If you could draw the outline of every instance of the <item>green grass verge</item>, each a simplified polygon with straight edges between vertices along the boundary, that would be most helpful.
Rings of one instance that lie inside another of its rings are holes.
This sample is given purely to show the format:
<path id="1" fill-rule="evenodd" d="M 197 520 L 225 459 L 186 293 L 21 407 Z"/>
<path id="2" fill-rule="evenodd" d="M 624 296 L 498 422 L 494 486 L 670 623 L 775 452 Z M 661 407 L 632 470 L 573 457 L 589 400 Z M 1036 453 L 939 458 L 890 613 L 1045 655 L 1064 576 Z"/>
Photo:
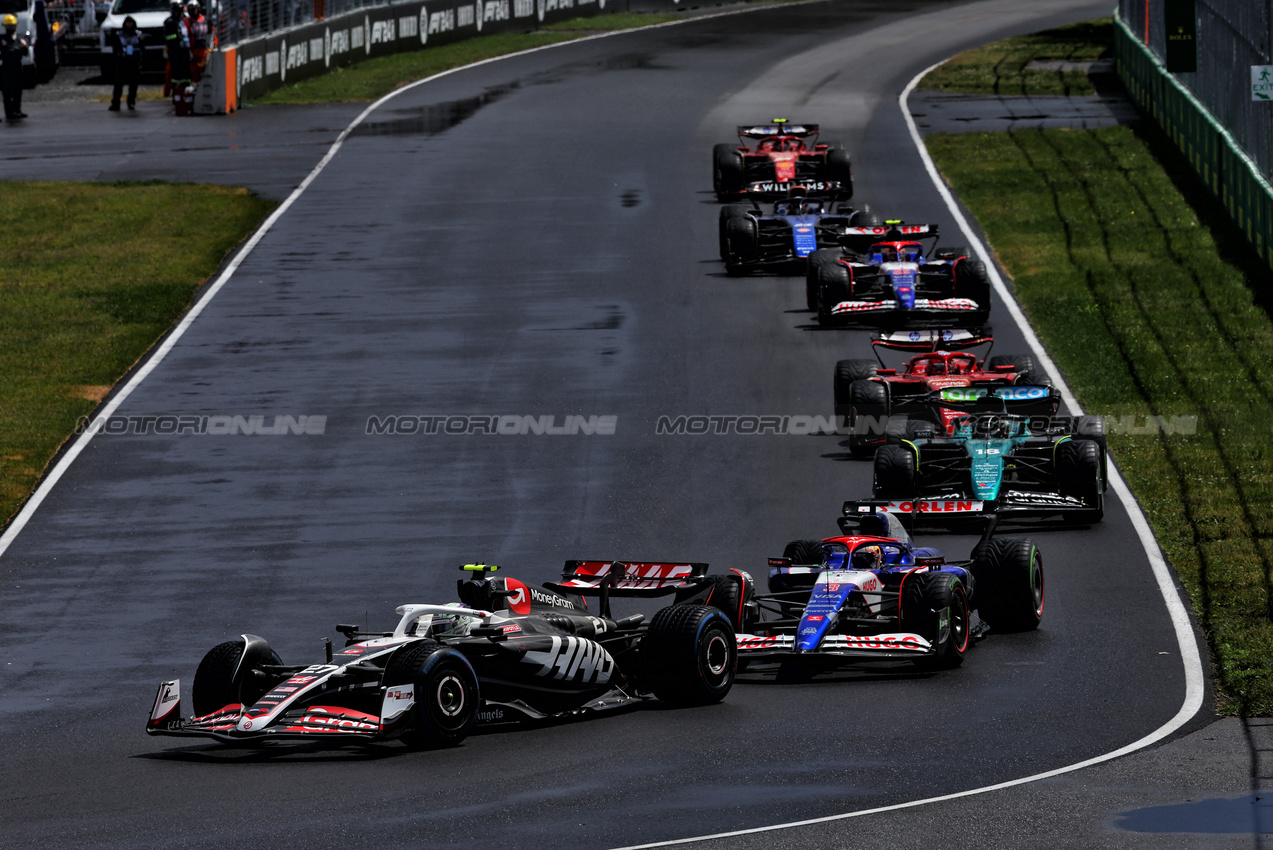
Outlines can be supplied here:
<path id="1" fill-rule="evenodd" d="M 956 56 L 926 76 L 919 88 L 963 93 L 1016 95 L 1083 95 L 1095 93 L 1085 70 L 1029 68 L 1030 62 L 1088 62 L 1112 57 L 1113 25 L 1111 18 L 1104 18 L 1001 41 Z"/>
<path id="2" fill-rule="evenodd" d="M 1090 131 L 1030 130 L 1007 133 L 930 136 L 925 140 L 940 169 L 983 226 L 1032 323 L 1085 408 L 1124 426 L 1109 437 L 1110 449 L 1149 518 L 1159 542 L 1188 591 L 1213 653 L 1220 712 L 1247 715 L 1273 715 L 1273 369 L 1273 329 L 1267 291 L 1254 288 L 1263 270 L 1166 137 L 1148 125 L 1135 131 L 1122 127 Z M 1146 416 L 1196 417 L 1196 433 L 1127 433 L 1126 425 L 1146 426 Z M 997 66 L 1005 50 L 993 44 L 981 55 L 986 66 Z M 976 53 L 963 55 L 965 69 L 976 68 Z"/>
<path id="3" fill-rule="evenodd" d="M 255 104 L 292 104 L 351 101 L 373 101 L 415 80 L 475 62 L 550 44 L 574 40 L 599 32 L 627 29 L 680 19 L 677 14 L 616 14 L 574 19 L 549 25 L 538 31 L 525 33 L 507 33 L 481 36 L 430 49 L 375 58 L 275 90 L 251 102 Z"/>
<path id="4" fill-rule="evenodd" d="M 82 416 L 89 414 L 108 390 L 188 307 L 194 294 L 232 248 L 258 226 L 273 205 L 241 189 L 202 185 L 151 183 L 78 184 L 68 183 L 1 183 L 0 229 L 5 235 L 5 250 L 0 253 L 0 371 L 6 378 L 0 385 L 0 519 L 8 520 L 28 497 L 43 469 Z"/>

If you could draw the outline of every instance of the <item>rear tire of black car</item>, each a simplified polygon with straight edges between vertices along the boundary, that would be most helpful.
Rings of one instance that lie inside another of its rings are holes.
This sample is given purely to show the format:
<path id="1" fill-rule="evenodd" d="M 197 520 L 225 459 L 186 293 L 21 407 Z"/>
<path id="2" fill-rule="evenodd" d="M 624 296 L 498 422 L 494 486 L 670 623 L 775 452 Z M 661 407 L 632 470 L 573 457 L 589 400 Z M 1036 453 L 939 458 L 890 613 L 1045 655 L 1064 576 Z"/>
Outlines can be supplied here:
<path id="1" fill-rule="evenodd" d="M 196 717 L 206 715 L 232 704 L 251 706 L 273 687 L 281 676 L 254 676 L 252 660 L 240 671 L 236 681 L 235 674 L 244 651 L 245 642 L 241 639 L 222 642 L 207 652 L 197 667 L 192 688 L 192 709 Z M 256 662 L 278 665 L 283 663 L 275 651 L 269 649 L 269 654 Z"/>
<path id="2" fill-rule="evenodd" d="M 845 414 L 849 431 L 849 449 L 854 456 L 864 458 L 873 455 L 875 446 L 884 439 L 890 410 L 888 387 L 883 381 L 862 380 L 854 382 L 848 386 Z M 836 402 L 837 416 L 840 412 L 840 396 L 837 391 Z"/>
<path id="3" fill-rule="evenodd" d="M 826 180 L 837 181 L 842 185 L 837 196 L 846 200 L 851 198 L 853 194 L 851 159 L 849 152 L 837 144 L 828 147 L 826 162 Z"/>
<path id="4" fill-rule="evenodd" d="M 969 299 L 976 302 L 978 309 L 970 314 L 971 324 L 982 325 L 988 320 L 990 309 L 990 284 L 984 263 L 977 260 L 962 259 L 955 263 L 954 270 L 955 291 L 956 297 Z"/>
<path id="5" fill-rule="evenodd" d="M 388 664 L 383 679 L 385 687 L 409 685 L 414 688 L 415 704 L 412 708 L 409 729 L 402 736 L 403 741 L 413 748 L 439 748 L 456 746 L 464 740 L 475 725 L 480 704 L 479 682 L 470 663 L 456 650 L 429 641 L 413 645 L 395 655 Z"/>
<path id="6" fill-rule="evenodd" d="M 744 164 L 742 156 L 735 145 L 724 143 L 713 146 L 713 186 L 719 200 L 724 201 L 734 197 L 743 187 Z"/>
<path id="7" fill-rule="evenodd" d="M 1040 624 L 1044 606 L 1045 589 L 1042 559 L 1037 546 L 1028 538 L 992 538 L 975 551 L 972 571 L 976 580 L 974 603 L 980 617 L 996 632 L 1022 632 L 1036 629 Z"/>
<path id="8" fill-rule="evenodd" d="M 724 219 L 722 223 L 726 270 L 731 275 L 739 274 L 745 269 L 744 262 L 753 258 L 756 252 L 758 243 L 758 225 L 754 218 L 746 215 Z"/>
<path id="9" fill-rule="evenodd" d="M 917 664 L 926 669 L 954 669 L 962 664 L 970 642 L 970 610 L 967 590 L 959 577 L 951 573 L 938 572 L 909 578 L 903 582 L 901 605 L 901 629 L 923 636 L 934 648 L 935 654 L 916 659 Z M 947 625 L 942 629 L 943 615 Z"/>
<path id="10" fill-rule="evenodd" d="M 915 456 L 911 450 L 901 445 L 886 444 L 876 450 L 874 458 L 874 495 L 876 499 L 913 499 L 916 491 L 916 467 Z"/>
<path id="11" fill-rule="evenodd" d="M 1081 524 L 1100 521 L 1103 517 L 1102 494 L 1104 490 L 1101 475 L 1101 452 L 1099 444 L 1092 440 L 1070 439 L 1056 447 L 1056 473 L 1061 495 L 1082 499 L 1087 510 L 1067 512 L 1064 516 L 1070 522 Z"/>
<path id="12" fill-rule="evenodd" d="M 836 320 L 832 311 L 835 306 L 850 299 L 851 291 L 849 270 L 838 263 L 822 265 L 818 272 L 818 290 L 817 299 L 818 323 L 822 326 L 831 326 Z"/>
<path id="13" fill-rule="evenodd" d="M 721 701 L 732 687 L 737 667 L 737 650 L 735 633 L 726 615 L 714 607 L 690 604 L 669 606 L 656 612 L 640 645 L 645 684 L 661 701 L 673 706 L 705 705 Z"/>
<path id="14" fill-rule="evenodd" d="M 828 249 L 819 249 L 813 252 L 806 258 L 805 290 L 807 310 L 816 312 L 818 308 L 818 290 L 819 272 L 822 266 L 835 263 L 842 253 L 837 247 Z"/>

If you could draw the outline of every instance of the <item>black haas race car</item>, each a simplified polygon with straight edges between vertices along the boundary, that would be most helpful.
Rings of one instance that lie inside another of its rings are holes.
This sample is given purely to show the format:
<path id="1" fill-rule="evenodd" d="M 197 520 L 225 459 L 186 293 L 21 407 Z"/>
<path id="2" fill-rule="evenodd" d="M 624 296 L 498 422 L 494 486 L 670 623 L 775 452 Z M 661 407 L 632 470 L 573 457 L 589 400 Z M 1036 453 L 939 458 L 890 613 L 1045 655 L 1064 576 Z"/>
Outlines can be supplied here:
<path id="1" fill-rule="evenodd" d="M 922 240 L 938 238 L 938 225 L 908 225 L 894 219 L 877 228 L 849 228 L 843 234 L 840 248 L 816 251 L 808 257 L 806 273 L 806 297 L 808 309 L 816 311 L 818 323 L 823 326 L 863 323 L 878 327 L 934 327 L 984 325 L 991 308 L 989 279 L 983 262 L 969 258 L 964 247 L 924 247 Z M 872 239 L 865 249 L 860 247 L 863 239 Z"/>
<path id="2" fill-rule="evenodd" d="M 811 192 L 831 194 L 846 200 L 852 197 L 853 190 L 850 154 L 840 145 L 815 142 L 819 132 L 818 124 L 795 124 L 783 119 L 775 119 L 769 124 L 737 127 L 740 144 L 717 144 L 713 151 L 713 188 L 719 200 L 728 201 L 749 195 L 764 198 L 784 196 L 791 185 L 801 183 Z M 746 139 L 758 140 L 755 147 L 747 147 Z"/>
<path id="3" fill-rule="evenodd" d="M 774 203 L 772 214 L 766 214 L 754 200 L 752 206 L 730 205 L 721 208 L 719 227 L 720 256 L 731 276 L 753 270 L 803 272 L 807 256 L 822 247 L 840 244 L 843 233 L 850 227 L 874 227 L 880 220 L 868 210 L 837 203 L 834 199 L 808 196 L 802 185 L 790 188 L 787 197 Z"/>
<path id="4" fill-rule="evenodd" d="M 350 624 L 335 627 L 346 637 L 345 648 L 335 651 L 329 641 L 324 663 L 285 665 L 263 637 L 247 634 L 212 648 L 198 666 L 191 691 L 193 716 L 183 720 L 179 679 L 161 683 L 145 730 L 152 735 L 203 736 L 226 742 L 256 742 L 295 739 L 368 742 L 399 739 L 412 746 L 433 747 L 458 745 L 478 723 L 556 718 L 614 709 L 654 697 L 677 707 L 720 702 L 733 685 L 737 659 L 736 638 L 728 617 L 706 603 L 734 604 L 741 591 L 731 578 L 706 575 L 707 564 L 568 561 L 562 581 L 534 588 L 512 578 L 490 576 L 499 567 L 478 564 L 462 567 L 479 577 L 458 582 L 460 603 L 402 605 L 399 622 L 392 632 L 365 632 Z M 672 595 L 678 602 L 655 613 L 649 623 L 641 613 L 615 619 L 610 613 L 610 598 Z M 589 612 L 584 596 L 599 596 L 598 612 Z"/>

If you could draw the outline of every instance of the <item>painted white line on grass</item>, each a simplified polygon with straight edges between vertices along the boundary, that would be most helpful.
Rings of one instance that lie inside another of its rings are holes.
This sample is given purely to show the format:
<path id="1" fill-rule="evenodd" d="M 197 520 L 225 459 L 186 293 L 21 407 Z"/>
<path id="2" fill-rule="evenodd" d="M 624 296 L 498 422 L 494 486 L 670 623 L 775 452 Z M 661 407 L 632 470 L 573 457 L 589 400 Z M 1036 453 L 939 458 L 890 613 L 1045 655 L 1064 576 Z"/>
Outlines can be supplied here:
<path id="1" fill-rule="evenodd" d="M 1171 573 L 1144 515 L 1118 470 L 1111 464 L 1111 485 L 1127 513 L 1145 552 L 1169 614 L 1181 652 L 1185 681 L 1185 693 L 1180 709 L 1169 721 L 1140 739 L 1115 750 L 1083 761 L 1025 777 L 959 792 L 841 814 L 689 838 L 627 846 L 616 850 L 642 850 L 750 835 L 828 823 L 901 810 L 1004 790 L 1084 769 L 1136 752 L 1161 740 L 1186 724 L 1202 707 L 1204 692 L 1204 674 L 1199 650 L 1188 615 Z M 1006 309 L 1023 334 L 1035 356 L 1046 367 L 1072 414 L 1079 415 L 1083 411 L 1054 363 L 1029 325 L 1023 312 L 1000 275 L 990 254 L 969 225 L 927 151 L 909 110 L 908 99 L 920 80 L 943 62 L 929 67 L 912 79 L 899 97 L 899 104 L 913 141 L 929 175 L 955 221 L 978 257 L 984 261 L 1001 306 Z"/>
<path id="2" fill-rule="evenodd" d="M 286 199 L 265 221 L 241 248 L 221 274 L 203 292 L 195 304 L 179 321 L 159 346 L 155 348 L 124 386 L 114 394 L 101 410 L 94 413 L 88 428 L 78 436 L 40 484 L 8 527 L 0 536 L 0 557 L 5 553 L 61 478 L 94 437 L 104 421 L 110 418 L 129 396 L 162 361 L 274 225 L 321 173 L 337 154 L 353 130 L 378 108 L 390 100 L 419 86 L 464 70 L 542 51 L 625 34 L 763 10 L 772 7 L 761 5 L 634 28 L 598 34 L 528 49 L 483 60 L 437 73 L 394 90 L 368 106 L 343 130 L 320 161 Z"/>

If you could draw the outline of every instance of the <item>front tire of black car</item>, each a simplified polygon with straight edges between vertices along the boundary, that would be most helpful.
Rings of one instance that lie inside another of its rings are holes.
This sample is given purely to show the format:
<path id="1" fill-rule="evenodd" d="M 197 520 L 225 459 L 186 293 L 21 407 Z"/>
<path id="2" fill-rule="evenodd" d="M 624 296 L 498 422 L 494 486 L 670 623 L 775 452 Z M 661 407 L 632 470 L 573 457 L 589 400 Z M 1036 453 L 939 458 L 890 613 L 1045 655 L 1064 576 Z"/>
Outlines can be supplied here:
<path id="1" fill-rule="evenodd" d="M 974 603 L 980 617 L 994 630 L 1004 632 L 1022 632 L 1037 629 L 1043 613 L 1045 593 L 1044 575 L 1041 554 L 1030 538 L 993 538 L 975 551 L 972 569 L 976 582 Z"/>
<path id="2" fill-rule="evenodd" d="M 835 323 L 835 318 L 832 311 L 839 303 L 849 300 L 851 296 L 850 271 L 839 263 L 823 264 L 818 271 L 817 315 L 819 326 L 829 326 Z"/>
<path id="3" fill-rule="evenodd" d="M 818 307 L 818 295 L 819 273 L 822 266 L 835 263 L 842 253 L 838 248 L 826 248 L 815 250 L 806 259 L 806 283 L 805 288 L 806 306 L 809 311 L 817 312 Z"/>
<path id="4" fill-rule="evenodd" d="M 414 689 L 415 700 L 409 727 L 401 738 L 410 746 L 420 748 L 439 748 L 456 746 L 464 740 L 475 725 L 480 704 L 479 684 L 473 668 L 464 656 L 455 650 L 430 641 L 416 644 L 395 655 L 387 666 L 383 679 L 385 687 L 409 685 Z"/>
<path id="5" fill-rule="evenodd" d="M 276 676 L 258 675 L 257 664 L 281 665 L 282 661 L 274 650 L 267 648 L 256 658 L 249 658 L 247 664 L 239 665 L 246 645 L 243 639 L 222 642 L 205 654 L 196 671 L 192 688 L 192 709 L 196 717 L 203 716 L 233 704 L 251 706 L 273 687 L 280 677 Z"/>
<path id="6" fill-rule="evenodd" d="M 750 626 L 747 603 L 751 601 L 754 591 L 750 584 L 750 580 L 745 580 L 742 575 L 731 573 L 727 575 L 709 576 L 712 583 L 712 589 L 704 604 L 717 609 L 723 613 L 736 633 L 745 633 L 750 631 Z"/>
<path id="7" fill-rule="evenodd" d="M 886 444 L 876 449 L 874 463 L 874 496 L 878 499 L 913 499 L 916 493 L 916 479 L 917 475 L 915 457 L 912 451 L 904 446 L 891 444 Z"/>
<path id="8" fill-rule="evenodd" d="M 660 700 L 672 706 L 704 705 L 722 701 L 731 688 L 737 671 L 737 649 L 735 632 L 725 614 L 713 607 L 690 604 L 669 606 L 656 612 L 640 645 L 645 685 Z"/>
<path id="9" fill-rule="evenodd" d="M 901 601 L 902 611 L 901 625 L 904 630 L 916 633 L 928 640 L 936 654 L 917 659 L 917 665 L 927 669 L 953 669 L 961 666 L 970 642 L 970 610 L 967 591 L 959 577 L 951 573 L 939 572 L 912 577 L 904 582 Z"/>

